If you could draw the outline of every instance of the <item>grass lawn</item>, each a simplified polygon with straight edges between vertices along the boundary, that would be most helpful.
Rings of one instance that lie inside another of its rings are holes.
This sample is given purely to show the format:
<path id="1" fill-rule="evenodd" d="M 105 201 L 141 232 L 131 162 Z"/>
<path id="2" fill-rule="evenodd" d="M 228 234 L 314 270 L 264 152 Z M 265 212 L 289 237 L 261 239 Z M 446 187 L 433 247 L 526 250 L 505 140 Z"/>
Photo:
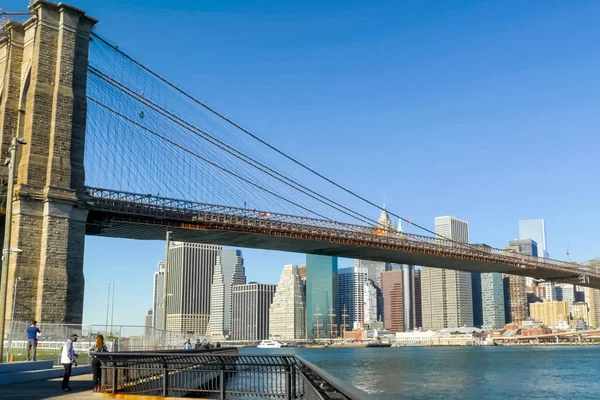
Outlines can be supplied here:
<path id="1" fill-rule="evenodd" d="M 61 351 L 60 349 L 48 349 L 38 348 L 37 351 L 36 357 L 38 361 L 47 360 L 53 360 L 55 364 L 60 364 L 59 359 Z M 14 361 L 26 361 L 26 349 L 22 348 L 17 348 L 10 351 L 14 354 Z M 87 352 L 80 351 L 76 362 L 80 365 L 85 365 L 89 364 L 89 356 Z"/>

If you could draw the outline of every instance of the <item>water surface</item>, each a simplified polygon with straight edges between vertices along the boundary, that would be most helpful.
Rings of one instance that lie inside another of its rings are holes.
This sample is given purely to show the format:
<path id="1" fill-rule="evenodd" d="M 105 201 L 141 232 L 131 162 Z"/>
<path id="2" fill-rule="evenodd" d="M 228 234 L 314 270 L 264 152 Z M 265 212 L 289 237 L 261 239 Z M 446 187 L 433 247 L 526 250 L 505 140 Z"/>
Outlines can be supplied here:
<path id="1" fill-rule="evenodd" d="M 341 379 L 369 393 L 376 399 L 461 399 L 559 399 L 600 400 L 600 346 L 574 346 L 570 347 L 435 347 L 328 349 L 240 349 L 242 354 L 295 353 Z"/>

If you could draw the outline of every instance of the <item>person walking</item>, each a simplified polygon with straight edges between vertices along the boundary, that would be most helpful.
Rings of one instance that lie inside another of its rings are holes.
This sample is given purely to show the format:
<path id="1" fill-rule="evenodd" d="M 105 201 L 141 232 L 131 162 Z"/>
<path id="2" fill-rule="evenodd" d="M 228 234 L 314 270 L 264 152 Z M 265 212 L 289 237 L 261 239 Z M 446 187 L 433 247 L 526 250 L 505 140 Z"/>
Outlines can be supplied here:
<path id="1" fill-rule="evenodd" d="M 93 377 L 93 392 L 101 392 L 101 375 L 102 373 L 100 360 L 94 355 L 92 359 L 91 365 Z M 90 353 L 95 352 L 93 353 L 107 352 L 108 350 L 104 342 L 103 335 L 99 334 L 96 338 L 96 342 L 90 349 Z"/>
<path id="2" fill-rule="evenodd" d="M 26 328 L 27 336 L 27 351 L 26 360 L 31 362 L 31 352 L 33 353 L 32 355 L 33 361 L 37 361 L 37 350 L 38 336 L 41 332 L 37 326 L 37 321 L 33 320 L 30 327 Z"/>
<path id="3" fill-rule="evenodd" d="M 184 345 L 184 350 L 191 350 L 192 348 L 191 342 L 189 338 L 186 343 Z"/>
<path id="4" fill-rule="evenodd" d="M 194 349 L 196 350 L 200 350 L 202 347 L 202 345 L 199 338 L 198 340 L 197 338 Z"/>
<path id="5" fill-rule="evenodd" d="M 72 334 L 62 347 L 61 356 L 61 362 L 64 368 L 64 375 L 62 383 L 62 391 L 69 391 L 73 390 L 69 387 L 69 382 L 73 365 L 78 366 L 75 359 L 79 356 L 74 350 L 73 343 L 77 342 L 78 336 L 77 334 Z"/>

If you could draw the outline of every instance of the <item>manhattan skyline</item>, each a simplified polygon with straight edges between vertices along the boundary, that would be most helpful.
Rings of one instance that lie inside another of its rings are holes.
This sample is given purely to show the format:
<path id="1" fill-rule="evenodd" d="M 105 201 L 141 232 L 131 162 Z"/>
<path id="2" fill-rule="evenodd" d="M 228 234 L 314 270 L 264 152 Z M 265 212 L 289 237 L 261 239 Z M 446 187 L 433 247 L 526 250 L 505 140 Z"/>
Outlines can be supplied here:
<path id="1" fill-rule="evenodd" d="M 244 125 L 378 203 L 432 229 L 434 215 L 451 215 L 469 221 L 471 242 L 503 248 L 508 241 L 519 238 L 517 220 L 543 218 L 546 222 L 548 252 L 555 259 L 564 259 L 569 237 L 571 259 L 582 262 L 597 256 L 594 246 L 596 239 L 591 229 L 599 220 L 592 202 L 596 189 L 590 187 L 596 168 L 593 112 L 596 108 L 594 71 L 600 63 L 590 39 L 598 33 L 590 18 L 598 11 L 595 5 L 577 8 L 506 2 L 432 10 L 424 6 L 385 6 L 385 13 L 373 6 L 355 4 L 352 11 L 339 9 L 339 3 L 293 5 L 265 9 L 262 16 L 249 6 L 214 5 L 174 5 L 170 13 L 156 13 L 156 3 L 143 2 L 148 11 L 141 22 L 132 17 L 141 3 L 134 1 L 125 6 L 109 1 L 100 5 L 84 1 L 73 3 L 101 20 L 97 32 L 117 39 L 124 50 L 134 49 L 135 55 L 199 96 L 214 103 Z M 116 303 L 131 304 L 142 294 L 130 290 L 127 280 L 149 279 L 164 252 L 164 243 L 87 238 L 84 273 L 86 277 L 85 322 L 93 315 L 102 316 L 108 282 L 117 278 Z M 274 284 L 280 268 L 286 264 L 301 264 L 303 256 L 241 249 L 246 255 L 248 280 Z M 174 42 L 166 36 L 148 40 L 155 24 L 176 24 L 191 30 L 202 24 L 207 40 L 197 43 L 191 34 Z M 511 177 L 517 169 L 535 174 L 537 185 L 516 185 Z M 397 174 L 381 161 L 400 157 L 411 173 Z M 125 323 L 140 312 L 123 310 L 123 315 L 115 314 L 115 322 Z M 232 34 L 240 24 L 253 33 L 247 38 Z M 586 193 L 574 208 L 570 193 Z M 9 0 L 6 9 L 22 9 L 22 3 Z M 232 63 L 225 53 L 244 58 L 244 63 Z M 452 179 L 438 171 L 452 164 Z M 561 29 L 555 29 L 554 19 L 561 14 Z M 459 26 L 448 21 L 450 16 L 461 21 Z M 352 264 L 340 259 L 341 268 Z M 299 57 L 311 63 L 294 63 Z M 142 304 L 143 313 L 151 304 Z M 186 57 L 185 65 L 176 61 Z"/>

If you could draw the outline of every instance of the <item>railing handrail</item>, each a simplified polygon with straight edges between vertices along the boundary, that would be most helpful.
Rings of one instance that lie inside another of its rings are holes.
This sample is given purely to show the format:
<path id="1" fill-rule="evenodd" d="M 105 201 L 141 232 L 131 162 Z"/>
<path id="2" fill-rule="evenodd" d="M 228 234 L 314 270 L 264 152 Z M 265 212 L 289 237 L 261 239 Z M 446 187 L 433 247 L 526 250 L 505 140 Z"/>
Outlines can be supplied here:
<path id="1" fill-rule="evenodd" d="M 375 400 L 372 396 L 365 392 L 353 386 L 343 382 L 339 379 L 329 373 L 303 358 L 297 355 L 295 356 L 297 360 L 302 364 L 310 368 L 311 370 L 319 375 L 338 391 L 347 397 L 351 399 L 370 400 Z"/>

